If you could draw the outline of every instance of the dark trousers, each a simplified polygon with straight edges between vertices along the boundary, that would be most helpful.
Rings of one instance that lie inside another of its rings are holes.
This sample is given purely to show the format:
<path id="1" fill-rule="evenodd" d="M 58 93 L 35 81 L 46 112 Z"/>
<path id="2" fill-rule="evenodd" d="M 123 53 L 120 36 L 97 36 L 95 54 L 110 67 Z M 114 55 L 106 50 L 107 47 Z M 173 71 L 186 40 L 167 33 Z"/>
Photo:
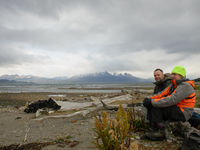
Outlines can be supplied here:
<path id="1" fill-rule="evenodd" d="M 174 122 L 175 121 L 184 121 L 182 122 L 186 121 L 186 120 L 183 113 L 180 109 L 180 108 L 175 105 L 173 106 L 161 108 L 157 108 L 155 107 L 149 108 L 147 113 L 149 121 L 154 123 L 160 123 L 166 121 Z"/>

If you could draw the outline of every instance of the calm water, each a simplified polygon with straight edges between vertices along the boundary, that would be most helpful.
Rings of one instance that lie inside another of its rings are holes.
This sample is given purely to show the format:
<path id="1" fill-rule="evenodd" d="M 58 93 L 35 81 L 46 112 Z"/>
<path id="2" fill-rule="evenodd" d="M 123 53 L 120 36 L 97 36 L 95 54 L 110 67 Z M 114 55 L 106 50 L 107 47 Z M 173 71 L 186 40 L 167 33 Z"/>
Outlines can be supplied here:
<path id="1" fill-rule="evenodd" d="M 152 86 L 151 84 L 149 85 L 143 85 L 125 84 L 71 84 L 63 85 L 45 84 L 33 84 L 31 85 L 0 85 L 0 93 L 12 93 L 31 92 L 53 92 L 57 93 L 61 92 L 66 93 L 104 93 L 117 93 L 121 91 L 121 88 L 128 87 L 143 87 Z M 105 88 L 112 88 L 110 89 L 103 89 Z M 86 87 L 88 89 L 85 89 Z M 84 89 L 82 89 L 83 87 Z"/>

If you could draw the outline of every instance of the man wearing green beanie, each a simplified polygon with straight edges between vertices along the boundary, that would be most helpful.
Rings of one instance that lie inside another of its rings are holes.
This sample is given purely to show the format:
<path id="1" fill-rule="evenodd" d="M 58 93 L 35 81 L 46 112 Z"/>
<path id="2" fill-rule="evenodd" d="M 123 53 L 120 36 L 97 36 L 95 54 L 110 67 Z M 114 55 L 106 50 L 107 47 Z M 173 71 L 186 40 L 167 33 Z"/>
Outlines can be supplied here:
<path id="1" fill-rule="evenodd" d="M 175 66 L 172 71 L 172 83 L 165 89 L 159 93 L 157 94 L 144 99 L 143 104 L 148 110 L 148 114 L 149 118 L 151 131 L 147 133 L 146 134 L 147 137 L 152 140 L 161 140 L 165 138 L 164 132 L 164 128 L 165 122 L 184 121 L 182 122 L 188 121 L 191 117 L 192 115 L 196 97 L 194 87 L 194 81 L 189 81 L 191 80 L 186 79 L 186 71 L 184 67 L 182 66 Z"/>

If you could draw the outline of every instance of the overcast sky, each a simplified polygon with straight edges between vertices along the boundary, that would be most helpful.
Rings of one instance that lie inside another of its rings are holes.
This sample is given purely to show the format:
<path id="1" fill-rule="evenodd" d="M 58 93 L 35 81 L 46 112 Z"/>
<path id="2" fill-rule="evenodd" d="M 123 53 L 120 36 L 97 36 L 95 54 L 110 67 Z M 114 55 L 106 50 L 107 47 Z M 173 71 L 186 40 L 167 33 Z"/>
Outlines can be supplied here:
<path id="1" fill-rule="evenodd" d="M 102 0 L 0 0 L 0 75 L 6 74 L 33 75 L 50 77 L 61 76 L 65 76 L 69 77 L 75 75 L 99 72 L 107 71 L 113 73 L 130 73 L 135 76 L 145 78 L 152 77 L 153 70 L 157 68 L 161 68 L 166 72 L 170 72 L 175 65 L 184 65 L 187 71 L 187 76 L 192 78 L 200 76 L 200 0 Z"/>

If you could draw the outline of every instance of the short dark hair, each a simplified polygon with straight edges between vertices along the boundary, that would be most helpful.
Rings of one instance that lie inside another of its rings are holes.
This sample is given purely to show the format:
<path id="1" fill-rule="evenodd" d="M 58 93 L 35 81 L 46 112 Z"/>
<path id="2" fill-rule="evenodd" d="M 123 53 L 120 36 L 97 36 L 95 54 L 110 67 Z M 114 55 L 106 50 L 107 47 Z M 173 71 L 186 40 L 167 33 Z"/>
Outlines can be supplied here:
<path id="1" fill-rule="evenodd" d="M 159 71 L 161 71 L 163 74 L 163 70 L 159 68 L 158 68 L 154 70 L 154 72 Z"/>

